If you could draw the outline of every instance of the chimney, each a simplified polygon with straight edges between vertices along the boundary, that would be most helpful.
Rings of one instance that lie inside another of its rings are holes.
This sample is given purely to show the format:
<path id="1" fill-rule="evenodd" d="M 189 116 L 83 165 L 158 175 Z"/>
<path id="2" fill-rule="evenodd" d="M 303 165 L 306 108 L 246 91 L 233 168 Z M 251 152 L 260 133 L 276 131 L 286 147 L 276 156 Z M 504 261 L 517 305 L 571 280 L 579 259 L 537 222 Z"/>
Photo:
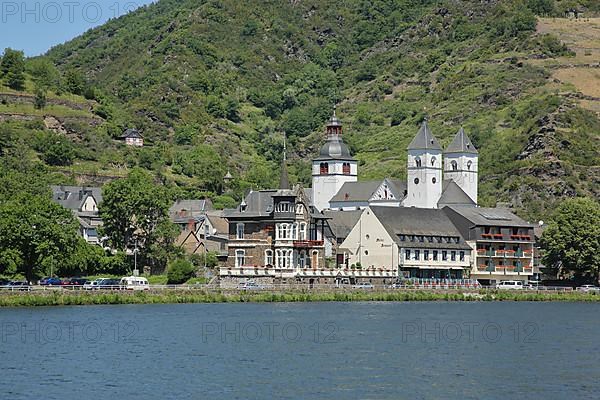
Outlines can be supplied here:
<path id="1" fill-rule="evenodd" d="M 195 219 L 190 219 L 188 220 L 187 231 L 194 231 L 195 229 Z"/>

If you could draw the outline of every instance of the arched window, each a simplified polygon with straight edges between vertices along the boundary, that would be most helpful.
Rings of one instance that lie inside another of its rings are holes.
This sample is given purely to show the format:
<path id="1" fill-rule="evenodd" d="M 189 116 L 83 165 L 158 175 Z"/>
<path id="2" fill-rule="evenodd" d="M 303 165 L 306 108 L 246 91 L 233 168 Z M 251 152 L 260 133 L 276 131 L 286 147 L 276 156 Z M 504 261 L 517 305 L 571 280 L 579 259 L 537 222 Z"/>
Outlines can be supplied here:
<path id="1" fill-rule="evenodd" d="M 307 240 L 307 232 L 306 227 L 307 229 L 307 225 L 305 222 L 301 222 L 299 226 L 300 227 L 299 232 L 299 240 Z"/>
<path id="2" fill-rule="evenodd" d="M 245 265 L 245 250 L 236 250 L 235 254 L 236 254 L 235 262 L 235 266 L 239 268 Z"/>
<path id="3" fill-rule="evenodd" d="M 293 223 L 291 226 L 291 239 L 296 240 L 297 240 L 298 236 L 298 227 L 297 223 Z"/>
<path id="4" fill-rule="evenodd" d="M 265 266 L 273 266 L 273 251 L 269 249 L 265 251 Z"/>
<path id="5" fill-rule="evenodd" d="M 302 268 L 306 268 L 307 264 L 307 257 L 306 252 L 307 251 L 303 250 L 299 252 L 298 263 L 299 267 Z"/>
<path id="6" fill-rule="evenodd" d="M 458 166 L 456 161 L 454 160 L 452 161 L 451 162 L 452 170 L 455 171 L 459 170 L 458 169 Z"/>
<path id="7" fill-rule="evenodd" d="M 282 223 L 284 224 L 277 224 L 276 237 L 277 240 L 287 240 L 291 238 L 290 229 L 290 225 L 286 223 Z"/>
<path id="8" fill-rule="evenodd" d="M 351 171 L 350 163 L 343 163 L 343 174 L 346 175 L 350 175 Z"/>
<path id="9" fill-rule="evenodd" d="M 313 250 L 312 252 L 311 259 L 311 264 L 313 268 L 318 268 L 318 256 L 319 254 L 317 250 Z"/>
<path id="10" fill-rule="evenodd" d="M 321 163 L 320 166 L 320 173 L 321 175 L 325 175 L 329 173 L 329 168 L 328 163 Z"/>
<path id="11" fill-rule="evenodd" d="M 471 170 L 471 167 L 473 163 L 471 163 L 473 162 L 469 160 L 467 163 L 467 169 L 470 170 Z"/>
<path id="12" fill-rule="evenodd" d="M 437 160 L 435 156 L 431 158 L 431 166 L 435 166 L 435 164 Z"/>
<path id="13" fill-rule="evenodd" d="M 239 239 L 244 239 L 244 229 L 245 227 L 243 223 L 238 223 L 236 226 L 236 238 Z"/>
<path id="14" fill-rule="evenodd" d="M 420 158 L 421 157 L 416 157 L 415 160 L 416 167 L 419 168 L 422 166 L 422 162 Z"/>

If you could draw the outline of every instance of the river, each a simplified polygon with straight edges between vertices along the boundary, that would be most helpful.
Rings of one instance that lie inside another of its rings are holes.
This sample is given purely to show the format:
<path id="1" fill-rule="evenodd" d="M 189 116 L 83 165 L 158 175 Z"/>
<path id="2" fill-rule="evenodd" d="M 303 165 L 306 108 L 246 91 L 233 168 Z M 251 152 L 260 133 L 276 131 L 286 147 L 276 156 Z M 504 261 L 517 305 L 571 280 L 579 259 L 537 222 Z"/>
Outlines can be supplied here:
<path id="1" fill-rule="evenodd" d="M 600 304 L 581 303 L 471 302 L 365 303 L 340 303 L 135 305 L 0 309 L 0 350 L 1 398 L 8 399 L 264 399 L 546 399 L 600 398 Z"/>

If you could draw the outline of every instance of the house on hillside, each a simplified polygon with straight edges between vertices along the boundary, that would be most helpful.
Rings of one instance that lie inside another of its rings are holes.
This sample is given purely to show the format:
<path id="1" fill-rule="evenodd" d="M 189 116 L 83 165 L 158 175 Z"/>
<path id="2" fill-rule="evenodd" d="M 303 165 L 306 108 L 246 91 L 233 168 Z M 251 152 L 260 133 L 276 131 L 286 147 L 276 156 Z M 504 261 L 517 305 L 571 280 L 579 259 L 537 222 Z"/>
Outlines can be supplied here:
<path id="1" fill-rule="evenodd" d="M 130 128 L 126 130 L 125 131 L 121 137 L 122 140 L 124 140 L 126 145 L 130 146 L 139 147 L 143 147 L 144 143 L 144 141 L 143 137 L 139 131 L 136 129 Z"/>
<path id="2" fill-rule="evenodd" d="M 99 206 L 102 201 L 102 193 L 101 188 L 96 187 L 76 186 L 67 186 L 62 185 L 58 186 L 51 186 L 53 201 L 72 211 L 80 226 L 79 231 L 81 235 L 88 243 L 100 245 L 101 241 L 98 234 L 98 228 L 102 226 L 102 221 L 99 214 Z"/>

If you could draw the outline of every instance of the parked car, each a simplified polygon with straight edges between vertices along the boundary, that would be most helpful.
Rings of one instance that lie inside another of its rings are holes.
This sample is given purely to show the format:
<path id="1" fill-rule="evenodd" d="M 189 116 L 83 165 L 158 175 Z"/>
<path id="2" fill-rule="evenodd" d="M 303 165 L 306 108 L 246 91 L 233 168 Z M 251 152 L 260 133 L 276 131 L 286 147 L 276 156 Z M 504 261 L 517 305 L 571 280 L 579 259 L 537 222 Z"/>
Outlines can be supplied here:
<path id="1" fill-rule="evenodd" d="M 100 279 L 97 285 L 97 289 L 102 290 L 116 290 L 121 289 L 121 280 L 119 279 L 105 278 L 104 279 Z"/>
<path id="2" fill-rule="evenodd" d="M 596 294 L 600 292 L 600 288 L 593 285 L 586 284 L 588 285 L 583 285 L 577 288 L 576 290 L 581 292 L 588 293 Z"/>
<path id="3" fill-rule="evenodd" d="M 374 289 L 374 286 L 370 283 L 366 283 L 366 282 L 364 283 L 358 283 L 353 285 L 352 288 L 357 289 Z"/>
<path id="4" fill-rule="evenodd" d="M 131 277 L 125 277 L 121 278 L 120 283 L 123 289 L 128 290 L 149 290 L 149 283 L 147 279 L 143 277 L 129 276 Z"/>
<path id="5" fill-rule="evenodd" d="M 8 283 L 8 285 L 3 288 L 6 288 L 12 291 L 30 291 L 32 290 L 32 286 L 27 282 L 23 281 L 13 281 Z"/>
<path id="6" fill-rule="evenodd" d="M 499 283 L 496 285 L 496 289 L 505 290 L 521 290 L 524 288 L 523 281 L 517 281 L 511 280 L 513 281 L 503 281 Z"/>
<path id="7" fill-rule="evenodd" d="M 57 286 L 62 285 L 62 281 L 58 278 L 52 277 L 47 277 L 40 280 L 39 285 L 44 286 Z"/>
<path id="8" fill-rule="evenodd" d="M 93 290 L 98 288 L 98 286 L 100 279 L 95 279 L 97 280 L 90 281 L 86 281 L 83 286 L 83 289 L 86 290 Z"/>
<path id="9" fill-rule="evenodd" d="M 67 288 L 76 289 L 83 287 L 88 281 L 86 278 L 82 278 L 76 277 L 78 278 L 70 278 L 63 281 L 61 285 L 63 288 Z"/>

